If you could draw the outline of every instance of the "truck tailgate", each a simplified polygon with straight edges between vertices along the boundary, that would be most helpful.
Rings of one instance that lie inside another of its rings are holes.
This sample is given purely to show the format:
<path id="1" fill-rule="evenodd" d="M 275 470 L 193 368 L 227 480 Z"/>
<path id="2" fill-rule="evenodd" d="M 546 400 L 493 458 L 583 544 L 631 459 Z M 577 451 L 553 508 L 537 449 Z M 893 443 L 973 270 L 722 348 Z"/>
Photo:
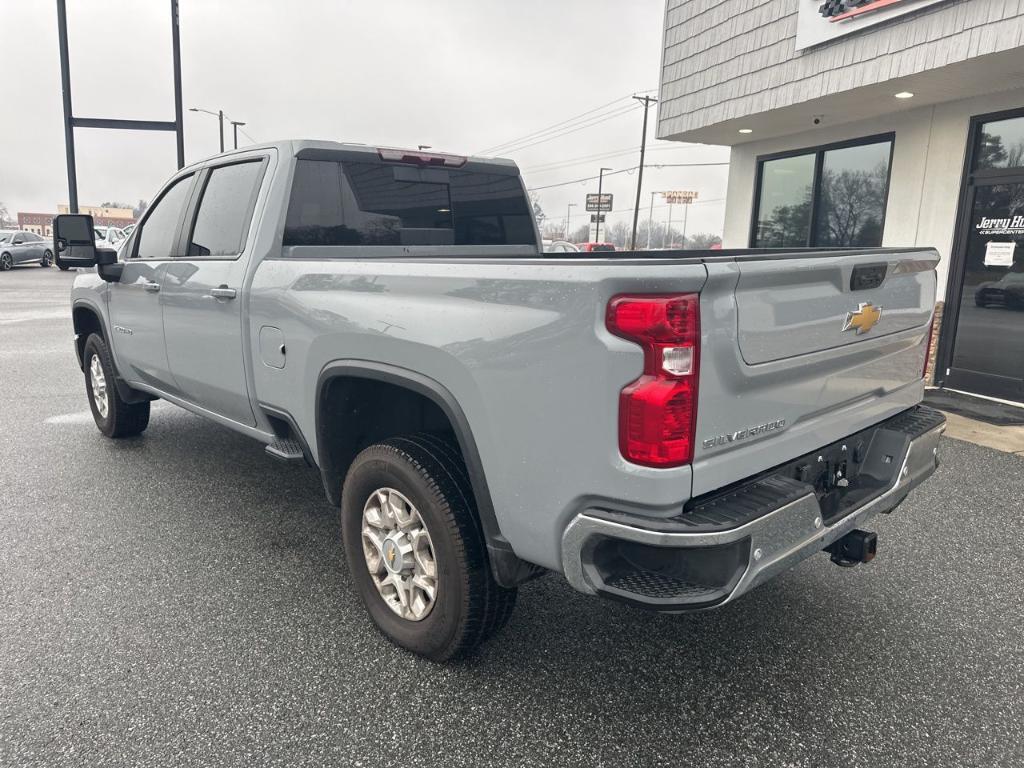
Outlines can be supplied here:
<path id="1" fill-rule="evenodd" d="M 923 367 L 935 298 L 937 254 L 933 250 L 905 249 L 781 254 L 753 254 L 706 265 L 710 276 L 700 299 L 703 329 L 694 469 L 694 495 L 702 494 L 782 463 L 865 428 L 919 403 L 923 393 Z"/>

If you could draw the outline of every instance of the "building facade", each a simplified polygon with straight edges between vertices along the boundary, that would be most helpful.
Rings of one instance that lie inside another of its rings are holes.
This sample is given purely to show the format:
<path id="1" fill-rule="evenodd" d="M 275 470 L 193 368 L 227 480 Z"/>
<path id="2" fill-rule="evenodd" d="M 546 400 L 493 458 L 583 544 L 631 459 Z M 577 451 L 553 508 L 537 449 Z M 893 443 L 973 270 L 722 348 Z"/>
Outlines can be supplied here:
<path id="1" fill-rule="evenodd" d="M 935 383 L 955 390 L 1024 403 L 1024 2 L 1006 0 L 668 0 L 666 11 L 658 129 L 659 138 L 732 147 L 723 239 L 725 247 L 932 246 L 942 257 L 939 273 L 940 316 L 933 353 Z"/>
<path id="2" fill-rule="evenodd" d="M 78 213 L 92 215 L 95 226 L 108 226 L 122 228 L 135 223 L 133 209 L 90 206 L 80 206 Z M 17 217 L 19 229 L 30 231 L 45 237 L 52 236 L 52 221 L 56 214 L 46 213 L 18 212 Z M 58 214 L 65 214 L 69 212 L 69 205 L 62 204 L 58 206 Z"/>

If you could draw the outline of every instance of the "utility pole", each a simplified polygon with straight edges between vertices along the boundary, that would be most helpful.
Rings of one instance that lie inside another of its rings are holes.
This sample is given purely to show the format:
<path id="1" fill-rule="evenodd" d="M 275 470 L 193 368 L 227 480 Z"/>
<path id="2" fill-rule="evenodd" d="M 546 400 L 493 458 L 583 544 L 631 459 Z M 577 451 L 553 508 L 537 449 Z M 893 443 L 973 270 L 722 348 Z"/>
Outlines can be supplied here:
<path id="1" fill-rule="evenodd" d="M 568 241 L 570 236 L 570 231 L 571 207 L 577 207 L 577 203 L 568 203 L 567 208 L 567 212 L 565 232 L 565 240 Z"/>
<path id="2" fill-rule="evenodd" d="M 599 238 L 601 219 L 602 213 L 601 209 L 602 205 L 603 173 L 607 170 L 613 170 L 612 168 L 602 167 L 599 170 L 598 210 L 596 216 L 595 243 L 600 242 L 600 236 Z"/>
<path id="3" fill-rule="evenodd" d="M 648 111 L 651 103 L 657 103 L 657 99 L 650 96 L 632 96 L 635 100 L 643 102 L 644 106 L 644 112 L 642 132 L 642 138 L 635 205 L 634 210 L 633 223 L 630 250 L 636 250 L 636 237 L 644 167 L 647 129 L 648 121 Z"/>
<path id="4" fill-rule="evenodd" d="M 653 215 L 654 199 L 657 192 L 651 191 L 651 198 L 649 215 L 647 239 L 647 250 L 651 250 L 651 243 L 653 224 Z"/>
<path id="5" fill-rule="evenodd" d="M 233 137 L 234 149 L 238 149 L 238 127 L 246 125 L 246 122 L 236 121 L 230 121 L 233 128 Z"/>
<path id="6" fill-rule="evenodd" d="M 686 248 L 686 237 L 687 227 L 688 213 L 690 202 L 686 201 L 684 208 L 684 219 L 683 226 L 681 247 L 684 249 Z"/>
<path id="7" fill-rule="evenodd" d="M 672 222 L 673 204 L 670 200 L 669 205 L 669 211 L 668 224 L 666 232 L 666 235 L 668 239 L 668 245 L 667 247 L 671 247 L 672 243 L 672 233 L 671 228 Z M 663 248 L 666 247 L 664 238 L 663 239 Z"/>

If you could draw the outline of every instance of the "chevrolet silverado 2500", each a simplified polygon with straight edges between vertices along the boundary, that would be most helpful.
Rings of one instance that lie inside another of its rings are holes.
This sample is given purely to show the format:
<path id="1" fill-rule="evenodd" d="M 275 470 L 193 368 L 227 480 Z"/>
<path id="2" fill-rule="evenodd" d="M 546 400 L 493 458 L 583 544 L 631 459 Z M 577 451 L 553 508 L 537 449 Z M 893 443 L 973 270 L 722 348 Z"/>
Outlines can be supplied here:
<path id="1" fill-rule="evenodd" d="M 147 426 L 152 399 L 164 399 L 260 441 L 271 456 L 316 467 L 329 500 L 340 507 L 342 541 L 352 581 L 377 627 L 394 642 L 436 661 L 467 653 L 509 619 L 519 583 L 546 571 L 560 572 L 575 589 L 673 613 L 725 605 L 813 553 L 824 550 L 842 566 L 869 561 L 875 552 L 875 536 L 859 527 L 876 514 L 891 511 L 934 470 L 943 416 L 920 405 L 936 285 L 933 249 L 690 251 L 544 254 L 519 171 L 510 161 L 296 140 L 234 151 L 182 169 L 166 184 L 118 254 L 96 248 L 88 216 L 57 217 L 54 250 L 61 265 L 92 268 L 76 276 L 72 296 L 75 342 L 95 423 L 111 439 L 141 434 Z"/>

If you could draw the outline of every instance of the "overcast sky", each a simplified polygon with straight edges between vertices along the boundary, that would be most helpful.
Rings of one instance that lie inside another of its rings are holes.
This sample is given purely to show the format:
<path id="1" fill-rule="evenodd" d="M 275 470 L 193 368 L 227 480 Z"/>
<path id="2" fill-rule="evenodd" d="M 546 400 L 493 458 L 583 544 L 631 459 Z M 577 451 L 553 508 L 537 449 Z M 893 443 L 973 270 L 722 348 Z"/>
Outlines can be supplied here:
<path id="1" fill-rule="evenodd" d="M 619 170 L 637 166 L 642 110 L 624 110 L 632 93 L 657 93 L 664 0 L 321 0 L 180 0 L 186 163 L 218 152 L 217 118 L 187 111 L 189 107 L 225 110 L 256 142 L 287 138 L 313 138 L 407 147 L 426 143 L 437 149 L 467 154 L 504 145 L 497 153 L 517 160 L 530 187 L 551 187 L 537 193 L 550 219 L 564 221 L 568 203 L 575 202 L 573 227 L 584 222 L 584 194 L 596 190 L 597 181 L 550 186 L 597 174 L 601 164 Z M 3 33 L 0 45 L 0 74 L 4 103 L 0 125 L 0 199 L 11 211 L 50 212 L 67 199 L 55 2 L 51 0 L 3 0 Z M 169 0 L 67 0 L 75 116 L 173 120 L 173 92 L 170 57 Z M 174 134 L 76 130 L 80 204 L 147 199 L 175 169 Z M 647 168 L 641 216 L 645 218 L 651 190 L 696 189 L 703 203 L 691 207 L 689 231 L 721 231 L 726 167 Z M 650 164 L 727 162 L 728 149 L 654 141 L 654 111 L 649 128 Z M 615 211 L 608 221 L 631 218 L 636 179 L 633 171 L 607 176 L 604 190 L 615 194 Z M 537 144 L 561 130 L 521 138 L 589 112 L 584 118 L 561 127 L 590 126 Z M 656 202 L 655 219 L 667 220 L 668 209 Z"/>

